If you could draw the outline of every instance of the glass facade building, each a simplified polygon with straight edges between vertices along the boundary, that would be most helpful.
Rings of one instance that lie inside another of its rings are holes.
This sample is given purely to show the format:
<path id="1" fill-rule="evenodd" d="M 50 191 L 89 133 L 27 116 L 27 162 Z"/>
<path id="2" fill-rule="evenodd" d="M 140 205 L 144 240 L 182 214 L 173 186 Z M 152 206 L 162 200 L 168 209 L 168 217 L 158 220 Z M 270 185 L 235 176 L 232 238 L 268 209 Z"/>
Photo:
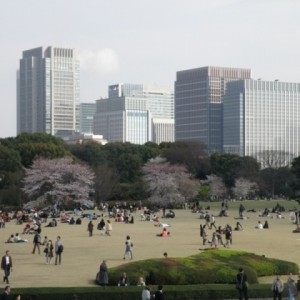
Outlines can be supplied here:
<path id="1" fill-rule="evenodd" d="M 236 154 L 243 156 L 252 156 L 261 162 L 263 151 L 275 151 L 279 153 L 285 153 L 285 160 L 284 165 L 289 164 L 294 156 L 299 156 L 300 144 L 300 83 L 288 83 L 276 81 L 248 80 L 242 80 L 240 81 L 228 83 L 226 92 L 223 103 L 224 140 L 223 145 L 224 152 Z"/>
<path id="2" fill-rule="evenodd" d="M 223 139 L 222 120 L 222 100 L 226 90 L 226 83 L 234 80 L 251 78 L 251 73 L 250 69 L 229 68 L 215 67 L 208 66 L 189 70 L 179 71 L 177 73 L 175 84 L 175 141 L 191 141 L 195 140 L 204 143 L 208 148 L 208 152 L 221 152 Z"/>
<path id="3" fill-rule="evenodd" d="M 96 110 L 96 103 L 81 103 L 80 106 L 80 133 L 85 134 L 92 134 L 93 132 L 94 114 L 95 116 Z"/>
<path id="4" fill-rule="evenodd" d="M 149 141 L 158 143 L 162 141 L 170 142 L 174 141 L 174 94 L 168 89 L 153 87 L 148 87 L 138 84 L 121 84 L 123 83 L 109 86 L 108 91 L 109 98 L 105 99 L 96 100 L 96 112 L 94 120 L 94 133 L 103 135 L 109 142 L 119 141 L 120 142 L 130 142 L 136 144 L 143 144 Z M 159 125 L 155 122 L 155 118 L 159 118 Z M 169 126 L 160 126 L 164 123 Z"/>
<path id="5" fill-rule="evenodd" d="M 47 47 L 45 51 L 41 47 L 24 51 L 20 62 L 19 69 L 17 73 L 17 133 L 26 132 L 43 132 L 59 136 L 65 136 L 79 130 L 79 104 L 80 100 L 79 89 L 79 63 L 74 49 L 51 47 Z"/>

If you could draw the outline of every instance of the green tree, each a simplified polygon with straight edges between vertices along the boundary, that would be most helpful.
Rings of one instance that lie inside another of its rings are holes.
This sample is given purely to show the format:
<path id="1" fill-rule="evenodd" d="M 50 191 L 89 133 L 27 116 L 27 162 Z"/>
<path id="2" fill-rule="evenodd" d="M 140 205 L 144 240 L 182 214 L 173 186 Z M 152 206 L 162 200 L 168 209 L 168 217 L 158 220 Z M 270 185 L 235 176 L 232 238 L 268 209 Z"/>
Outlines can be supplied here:
<path id="1" fill-rule="evenodd" d="M 104 150 L 104 146 L 96 142 L 88 142 L 80 144 L 72 145 L 68 145 L 66 146 L 67 148 L 74 156 L 90 165 L 91 166 L 96 167 L 103 164 L 107 162 L 106 154 Z"/>
<path id="2" fill-rule="evenodd" d="M 31 134 L 27 133 L 23 133 L 14 138 L 1 139 L 0 142 L 3 145 L 18 152 L 21 158 L 22 165 L 25 167 L 31 166 L 33 160 L 39 157 L 50 158 L 58 158 L 70 155 L 70 153 L 66 151 L 64 141 L 61 139 L 53 136 L 49 134 L 41 133 L 37 133 Z"/>
<path id="3" fill-rule="evenodd" d="M 195 141 L 190 141 L 184 142 L 178 141 L 173 143 L 161 143 L 160 145 L 162 156 L 166 158 L 171 164 L 184 164 L 187 168 L 189 172 L 199 179 L 207 179 L 207 175 L 211 173 L 210 166 L 210 162 L 207 151 L 207 147 L 203 143 Z"/>
<path id="4" fill-rule="evenodd" d="M 201 201 L 207 201 L 209 199 L 211 192 L 211 190 L 209 184 L 202 184 L 199 189 L 199 193 L 198 195 Z"/>
<path id="5" fill-rule="evenodd" d="M 20 182 L 23 176 L 23 171 L 20 157 L 18 152 L 14 150 L 0 144 L 0 202 L 1 206 L 6 205 L 19 205 L 21 200 L 21 195 Z"/>
<path id="6" fill-rule="evenodd" d="M 241 168 L 242 164 L 242 159 L 240 156 L 231 154 L 226 154 L 214 153 L 210 156 L 210 160 L 212 171 L 212 173 L 222 178 L 223 181 L 227 187 L 227 188 L 231 188 L 235 186 L 235 180 L 238 176 L 239 170 Z"/>

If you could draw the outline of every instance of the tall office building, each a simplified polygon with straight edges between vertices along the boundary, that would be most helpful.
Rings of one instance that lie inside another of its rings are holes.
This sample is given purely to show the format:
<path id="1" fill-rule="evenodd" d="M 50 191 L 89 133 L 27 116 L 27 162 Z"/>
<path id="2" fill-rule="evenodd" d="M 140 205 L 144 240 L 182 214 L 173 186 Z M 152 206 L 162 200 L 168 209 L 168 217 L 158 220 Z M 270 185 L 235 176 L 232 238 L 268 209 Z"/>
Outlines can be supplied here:
<path id="1" fill-rule="evenodd" d="M 26 132 L 32 133 L 37 132 L 42 132 L 60 136 L 65 136 L 79 130 L 79 63 L 77 59 L 75 50 L 71 49 L 52 47 L 47 47 L 45 51 L 40 47 L 34 49 L 23 51 L 22 59 L 20 60 L 19 69 L 17 73 L 17 133 Z"/>
<path id="2" fill-rule="evenodd" d="M 174 97 L 173 92 L 166 88 L 150 87 L 144 86 L 140 84 L 123 84 L 109 85 L 108 98 L 95 101 L 97 106 L 94 121 L 94 133 L 103 135 L 109 142 L 117 141 L 122 142 L 130 142 L 136 144 L 143 144 L 149 141 L 159 143 L 163 141 L 170 142 L 174 141 Z"/>
<path id="3" fill-rule="evenodd" d="M 199 141 L 205 144 L 208 148 L 208 152 L 222 152 L 222 98 L 225 93 L 227 83 L 234 80 L 251 78 L 251 73 L 250 69 L 229 68 L 215 67 L 208 66 L 189 70 L 178 71 L 175 84 L 175 141 Z"/>
<path id="4" fill-rule="evenodd" d="M 262 163 L 262 159 L 267 159 L 262 156 L 263 151 L 274 151 L 278 153 L 285 153 L 284 158 L 283 165 L 290 163 L 292 159 L 300 154 L 300 83 L 288 83 L 276 81 L 248 80 L 242 80 L 240 81 L 228 83 L 223 105 L 224 139 L 224 152 L 236 154 L 243 156 L 252 156 Z"/>
<path id="5" fill-rule="evenodd" d="M 94 114 L 95 116 L 96 110 L 96 103 L 80 103 L 80 133 L 85 134 L 92 134 L 93 132 Z"/>

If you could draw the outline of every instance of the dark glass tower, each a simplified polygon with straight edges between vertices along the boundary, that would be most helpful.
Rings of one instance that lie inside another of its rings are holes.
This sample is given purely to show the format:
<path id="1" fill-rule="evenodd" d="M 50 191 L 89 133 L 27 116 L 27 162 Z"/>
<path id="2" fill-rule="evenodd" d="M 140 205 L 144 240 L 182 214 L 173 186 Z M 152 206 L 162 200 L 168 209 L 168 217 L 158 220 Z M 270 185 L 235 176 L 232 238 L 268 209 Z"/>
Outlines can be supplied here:
<path id="1" fill-rule="evenodd" d="M 226 86 L 227 82 L 243 79 L 251 79 L 251 69 L 212 67 L 202 67 L 202 68 L 180 71 L 177 74 L 175 85 L 175 141 L 199 141 L 207 145 L 209 152 L 222 152 L 222 100 L 226 90 Z"/>

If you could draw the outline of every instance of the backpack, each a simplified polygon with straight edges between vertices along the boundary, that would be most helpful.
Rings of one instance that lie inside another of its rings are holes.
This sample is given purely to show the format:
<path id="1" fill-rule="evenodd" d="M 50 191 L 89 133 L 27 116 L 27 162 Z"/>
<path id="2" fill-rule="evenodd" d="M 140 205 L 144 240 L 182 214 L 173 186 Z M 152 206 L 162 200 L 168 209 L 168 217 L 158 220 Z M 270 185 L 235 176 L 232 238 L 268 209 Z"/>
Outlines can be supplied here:
<path id="1" fill-rule="evenodd" d="M 63 252 L 64 248 L 64 246 L 62 244 L 58 246 L 58 252 L 61 253 Z"/>

